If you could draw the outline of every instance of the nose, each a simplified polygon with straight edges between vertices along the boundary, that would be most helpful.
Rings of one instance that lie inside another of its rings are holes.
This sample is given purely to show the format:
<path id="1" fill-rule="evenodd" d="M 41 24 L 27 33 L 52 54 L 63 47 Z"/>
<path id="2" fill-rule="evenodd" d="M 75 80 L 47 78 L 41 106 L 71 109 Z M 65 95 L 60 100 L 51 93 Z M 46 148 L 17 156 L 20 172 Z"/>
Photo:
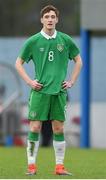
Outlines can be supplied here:
<path id="1" fill-rule="evenodd" d="M 49 16 L 48 21 L 52 21 L 52 17 L 50 17 Z"/>

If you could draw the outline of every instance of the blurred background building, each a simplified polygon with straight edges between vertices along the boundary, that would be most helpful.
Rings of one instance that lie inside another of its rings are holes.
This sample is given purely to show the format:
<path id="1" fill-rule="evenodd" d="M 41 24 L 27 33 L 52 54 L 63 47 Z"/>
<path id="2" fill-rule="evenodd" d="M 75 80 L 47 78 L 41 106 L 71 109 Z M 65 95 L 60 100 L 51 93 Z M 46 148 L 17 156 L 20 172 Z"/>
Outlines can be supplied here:
<path id="1" fill-rule="evenodd" d="M 92 11 L 92 7 L 96 8 L 95 10 L 103 12 L 102 15 L 104 18 L 106 15 L 105 11 L 106 7 L 105 0 L 83 0 L 85 1 L 77 0 L 60 0 L 56 1 L 52 0 L 45 1 L 39 0 L 25 0 L 0 0 L 0 20 L 1 24 L 0 31 L 0 99 L 1 103 L 0 108 L 0 143 L 6 145 L 10 143 L 19 144 L 25 144 L 26 140 L 26 135 L 28 130 L 27 111 L 27 107 L 28 97 L 30 92 L 30 88 L 19 77 L 14 68 L 15 62 L 21 48 L 25 40 L 30 36 L 40 31 L 41 27 L 40 20 L 40 15 L 39 13 L 42 7 L 49 4 L 52 4 L 58 8 L 60 12 L 60 20 L 57 26 L 57 30 L 64 32 L 68 34 L 74 38 L 74 40 L 81 50 L 81 40 L 80 31 L 83 25 L 86 24 L 85 29 L 89 30 L 90 34 L 90 86 L 89 84 L 90 91 L 90 119 L 89 117 L 90 125 L 90 147 L 106 148 L 106 94 L 105 96 L 106 88 L 106 55 L 105 51 L 106 45 L 106 23 L 104 27 L 105 29 L 96 27 L 96 25 L 94 30 L 88 28 L 89 24 L 87 20 L 81 17 L 84 17 L 83 13 L 88 13 L 92 16 L 87 19 L 91 20 L 93 16 Z M 77 81 L 74 87 L 70 90 L 68 90 L 68 101 L 67 120 L 65 126 L 65 134 L 68 147 L 69 146 L 75 146 L 80 147 L 81 117 L 81 85 L 81 75 Z M 34 69 L 32 64 L 30 61 L 30 66 L 25 63 L 25 67 L 29 75 L 33 78 Z M 67 77 L 68 78 L 73 66 L 73 62 L 69 62 Z M 90 6 L 87 12 L 86 3 L 89 1 L 95 4 Z M 100 23 L 99 17 L 94 18 L 98 20 L 95 23 L 99 25 Z M 85 12 L 81 10 L 85 8 Z M 2 108 L 2 103 L 4 108 L 4 111 Z M 85 7 L 81 8 L 83 4 Z M 92 20 L 91 23 L 93 24 Z"/>

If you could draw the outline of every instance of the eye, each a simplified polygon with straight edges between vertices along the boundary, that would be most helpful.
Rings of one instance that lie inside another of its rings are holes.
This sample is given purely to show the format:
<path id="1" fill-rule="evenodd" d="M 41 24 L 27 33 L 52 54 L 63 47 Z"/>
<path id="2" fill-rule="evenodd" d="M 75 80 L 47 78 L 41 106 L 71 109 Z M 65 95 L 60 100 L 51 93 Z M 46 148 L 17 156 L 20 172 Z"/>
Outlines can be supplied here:
<path id="1" fill-rule="evenodd" d="M 45 18 L 48 19 L 50 17 L 47 15 L 45 15 Z"/>
<path id="2" fill-rule="evenodd" d="M 52 15 L 51 18 L 54 19 L 55 19 L 55 15 Z"/>

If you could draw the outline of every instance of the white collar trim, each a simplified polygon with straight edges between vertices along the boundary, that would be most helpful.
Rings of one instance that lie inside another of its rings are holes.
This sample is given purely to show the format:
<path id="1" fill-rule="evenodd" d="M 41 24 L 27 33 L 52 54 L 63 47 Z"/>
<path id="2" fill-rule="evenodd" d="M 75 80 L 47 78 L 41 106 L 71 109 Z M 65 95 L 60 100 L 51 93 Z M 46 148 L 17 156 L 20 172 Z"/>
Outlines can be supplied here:
<path id="1" fill-rule="evenodd" d="M 47 34 L 42 30 L 41 31 L 42 36 L 43 36 L 47 39 L 57 38 L 56 37 L 57 33 L 56 29 L 53 35 L 51 36 L 50 36 Z"/>

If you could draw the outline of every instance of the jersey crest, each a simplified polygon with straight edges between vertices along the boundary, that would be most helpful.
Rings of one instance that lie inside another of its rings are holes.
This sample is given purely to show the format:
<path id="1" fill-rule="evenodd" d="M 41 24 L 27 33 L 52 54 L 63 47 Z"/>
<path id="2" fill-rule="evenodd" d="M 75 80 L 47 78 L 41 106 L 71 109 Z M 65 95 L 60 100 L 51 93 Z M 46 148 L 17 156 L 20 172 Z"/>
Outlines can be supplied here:
<path id="1" fill-rule="evenodd" d="M 64 45 L 62 44 L 57 44 L 57 47 L 58 51 L 62 52 L 64 48 Z"/>

